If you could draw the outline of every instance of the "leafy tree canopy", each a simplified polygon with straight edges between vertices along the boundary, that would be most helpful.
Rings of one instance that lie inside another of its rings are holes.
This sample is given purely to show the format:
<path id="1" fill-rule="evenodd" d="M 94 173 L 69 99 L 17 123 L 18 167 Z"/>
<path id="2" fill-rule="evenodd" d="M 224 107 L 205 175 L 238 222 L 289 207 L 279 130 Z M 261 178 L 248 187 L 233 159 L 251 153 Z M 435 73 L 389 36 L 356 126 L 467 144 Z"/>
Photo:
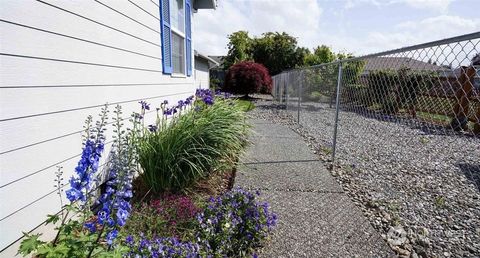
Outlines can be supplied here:
<path id="1" fill-rule="evenodd" d="M 228 48 L 228 53 L 224 60 L 224 66 L 225 70 L 226 70 L 235 63 L 244 61 L 251 60 L 251 55 L 252 45 L 253 39 L 249 36 L 247 31 L 238 31 L 228 35 L 229 42 L 227 46 Z"/>
<path id="2" fill-rule="evenodd" d="M 352 54 L 343 52 L 337 53 L 333 52 L 331 48 L 325 45 L 320 45 L 314 48 L 312 53 L 308 48 L 298 46 L 297 39 L 284 32 L 270 32 L 264 33 L 259 37 L 250 37 L 247 31 L 238 31 L 228 35 L 229 42 L 228 45 L 228 53 L 224 60 L 224 69 L 227 70 L 234 64 L 244 61 L 253 61 L 264 65 L 269 71 L 272 76 L 286 70 L 296 68 L 321 64 L 352 57 Z"/>
<path id="3" fill-rule="evenodd" d="M 284 70 L 291 69 L 303 65 L 304 56 L 306 52 L 304 48 L 299 48 L 297 45 L 297 39 L 284 32 L 283 33 L 275 32 L 269 32 L 262 34 L 262 37 L 254 39 L 252 51 L 252 56 L 255 61 L 264 65 L 270 72 L 273 75 L 277 74 Z"/>

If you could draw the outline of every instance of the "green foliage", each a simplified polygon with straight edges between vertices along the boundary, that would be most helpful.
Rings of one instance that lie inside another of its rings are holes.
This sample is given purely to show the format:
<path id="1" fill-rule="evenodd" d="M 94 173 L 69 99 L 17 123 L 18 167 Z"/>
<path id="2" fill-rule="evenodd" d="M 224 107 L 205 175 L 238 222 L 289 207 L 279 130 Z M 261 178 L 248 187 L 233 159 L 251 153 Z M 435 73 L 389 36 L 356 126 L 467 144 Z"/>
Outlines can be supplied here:
<path id="1" fill-rule="evenodd" d="M 213 91 L 214 91 L 220 88 L 220 81 L 221 83 L 220 79 L 216 78 L 212 78 L 211 76 L 210 81 L 210 86 L 209 88 Z"/>
<path id="2" fill-rule="evenodd" d="M 236 101 L 239 109 L 245 112 L 247 112 L 254 109 L 255 108 L 255 104 L 251 101 L 249 100 L 245 100 L 239 99 Z"/>
<path id="3" fill-rule="evenodd" d="M 177 191 L 189 186 L 201 178 L 205 178 L 223 160 L 227 160 L 241 151 L 244 147 L 245 137 L 248 128 L 245 124 L 245 113 L 239 109 L 233 100 L 216 98 L 215 104 L 208 106 L 198 102 L 195 110 L 184 114 L 161 130 L 147 134 L 139 140 L 138 150 L 139 154 L 139 162 L 144 171 L 141 175 L 145 183 L 155 192 L 161 192 L 167 190 Z"/>
<path id="4" fill-rule="evenodd" d="M 390 114 L 396 114 L 400 109 L 409 108 L 416 105 L 418 95 L 422 92 L 428 92 L 438 79 L 437 75 L 431 72 L 422 72 L 412 71 L 406 68 L 402 68 L 398 70 L 382 70 L 372 71 L 366 76 L 368 89 L 363 104 L 369 107 L 374 106 L 379 106 L 383 112 Z"/>
<path id="5" fill-rule="evenodd" d="M 246 31 L 238 31 L 228 35 L 229 42 L 227 46 L 228 48 L 228 53 L 224 60 L 224 69 L 227 70 L 234 64 L 238 62 L 244 61 L 251 60 L 252 45 L 253 39 L 251 39 Z"/>
<path id="6" fill-rule="evenodd" d="M 26 256 L 32 253 L 39 257 L 53 258 L 64 257 L 88 257 L 91 249 L 93 250 L 91 257 L 105 257 L 109 252 L 109 248 L 103 243 L 98 242 L 101 232 L 91 233 L 83 227 L 83 223 L 77 220 L 67 219 L 69 213 L 64 214 L 61 222 L 55 229 L 58 235 L 55 240 L 47 242 L 39 240 L 40 234 L 28 234 L 24 233 L 24 238 L 20 244 L 18 253 L 24 256 Z M 58 215 L 48 215 L 47 223 L 55 223 L 61 220 Z M 68 205 L 69 210 L 73 210 L 77 213 L 82 212 L 86 212 L 81 210 L 73 205 Z M 87 216 L 93 216 L 93 213 L 87 212 Z"/>
<path id="7" fill-rule="evenodd" d="M 24 234 L 24 238 L 21 243 L 18 252 L 18 254 L 27 255 L 37 250 L 37 249 L 40 245 L 46 243 L 37 239 L 42 235 L 40 234 L 34 234 L 30 235 L 26 233 L 22 233 Z"/>
<path id="8" fill-rule="evenodd" d="M 318 102 L 322 97 L 326 97 L 324 95 L 317 91 L 314 91 L 310 93 L 307 98 L 309 99 L 307 100 Z"/>
<path id="9" fill-rule="evenodd" d="M 143 234 L 146 238 L 163 237 L 169 237 L 174 236 L 183 241 L 190 241 L 194 240 L 194 233 L 195 217 L 200 210 L 199 206 L 191 197 L 183 195 L 173 195 L 169 194 L 161 196 L 162 198 L 153 200 L 148 203 L 139 203 L 134 208 L 128 223 L 123 230 L 125 235 L 138 235 Z"/>
<path id="10" fill-rule="evenodd" d="M 315 91 L 319 92 L 324 95 L 330 97 L 334 95 L 336 91 L 337 82 L 338 76 L 338 65 L 328 65 L 320 67 L 312 68 L 303 70 L 303 79 L 304 77 L 303 88 L 304 96 L 309 98 L 311 93 Z"/>
<path id="11" fill-rule="evenodd" d="M 332 62 L 337 58 L 336 54 L 332 51 L 330 47 L 323 45 L 316 47 L 313 52 L 314 53 L 308 53 L 308 54 L 305 58 L 305 66 L 311 66 L 326 63 Z"/>
<path id="12" fill-rule="evenodd" d="M 285 70 L 294 68 L 303 65 L 304 55 L 306 54 L 306 50 L 297 46 L 297 39 L 284 32 L 283 33 L 275 32 L 269 32 L 262 34 L 262 37 L 254 38 L 252 49 L 252 56 L 255 62 L 263 64 L 269 71 L 272 76 Z"/>

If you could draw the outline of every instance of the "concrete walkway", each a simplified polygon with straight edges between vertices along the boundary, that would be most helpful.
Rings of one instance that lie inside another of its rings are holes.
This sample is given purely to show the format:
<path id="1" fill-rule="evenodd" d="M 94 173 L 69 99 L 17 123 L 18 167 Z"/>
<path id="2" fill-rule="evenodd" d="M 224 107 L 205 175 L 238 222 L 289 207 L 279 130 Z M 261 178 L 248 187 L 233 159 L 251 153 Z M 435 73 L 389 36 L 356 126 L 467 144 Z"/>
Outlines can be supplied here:
<path id="1" fill-rule="evenodd" d="M 278 214 L 279 222 L 273 234 L 272 238 L 260 252 L 260 257 L 394 257 L 393 253 L 378 233 L 374 230 L 363 216 L 361 211 L 353 204 L 343 190 L 326 169 L 324 165 L 312 152 L 300 136 L 288 128 L 265 120 L 252 120 L 255 133 L 252 137 L 252 144 L 243 158 L 237 172 L 235 185 L 249 190 L 262 190 L 261 198 L 269 202 L 273 211 Z"/>

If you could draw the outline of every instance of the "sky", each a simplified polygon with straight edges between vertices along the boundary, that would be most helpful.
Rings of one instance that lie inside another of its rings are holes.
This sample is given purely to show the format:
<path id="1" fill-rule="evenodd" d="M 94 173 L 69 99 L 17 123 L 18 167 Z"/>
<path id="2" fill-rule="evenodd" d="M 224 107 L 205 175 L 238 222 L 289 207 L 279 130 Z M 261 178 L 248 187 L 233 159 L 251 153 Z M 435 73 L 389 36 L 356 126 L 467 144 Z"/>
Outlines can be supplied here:
<path id="1" fill-rule="evenodd" d="M 208 55 L 225 55 L 227 51 L 228 35 L 239 30 L 247 30 L 251 36 L 258 36 L 265 32 L 274 31 L 285 32 L 297 38 L 299 46 L 307 47 L 311 49 L 322 44 L 330 47 L 336 52 L 348 52 L 358 56 L 460 35 L 480 31 L 480 16 L 474 13 L 480 9 L 480 0 L 218 0 L 218 6 L 216 10 L 198 10 L 194 17 L 194 32 L 195 48 L 202 53 Z"/>

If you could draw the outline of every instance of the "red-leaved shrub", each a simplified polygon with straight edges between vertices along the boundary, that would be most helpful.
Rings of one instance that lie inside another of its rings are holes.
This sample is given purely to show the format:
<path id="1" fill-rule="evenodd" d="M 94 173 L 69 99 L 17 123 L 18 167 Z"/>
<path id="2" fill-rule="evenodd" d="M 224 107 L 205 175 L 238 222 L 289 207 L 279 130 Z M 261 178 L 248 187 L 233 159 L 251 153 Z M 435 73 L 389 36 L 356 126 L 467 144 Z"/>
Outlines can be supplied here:
<path id="1" fill-rule="evenodd" d="M 266 67 L 261 64 L 249 61 L 244 61 L 231 66 L 227 72 L 225 80 L 225 90 L 232 93 L 237 94 L 244 94 L 246 95 L 254 93 L 263 93 L 267 94 L 271 93 L 272 85 L 272 79 Z"/>

